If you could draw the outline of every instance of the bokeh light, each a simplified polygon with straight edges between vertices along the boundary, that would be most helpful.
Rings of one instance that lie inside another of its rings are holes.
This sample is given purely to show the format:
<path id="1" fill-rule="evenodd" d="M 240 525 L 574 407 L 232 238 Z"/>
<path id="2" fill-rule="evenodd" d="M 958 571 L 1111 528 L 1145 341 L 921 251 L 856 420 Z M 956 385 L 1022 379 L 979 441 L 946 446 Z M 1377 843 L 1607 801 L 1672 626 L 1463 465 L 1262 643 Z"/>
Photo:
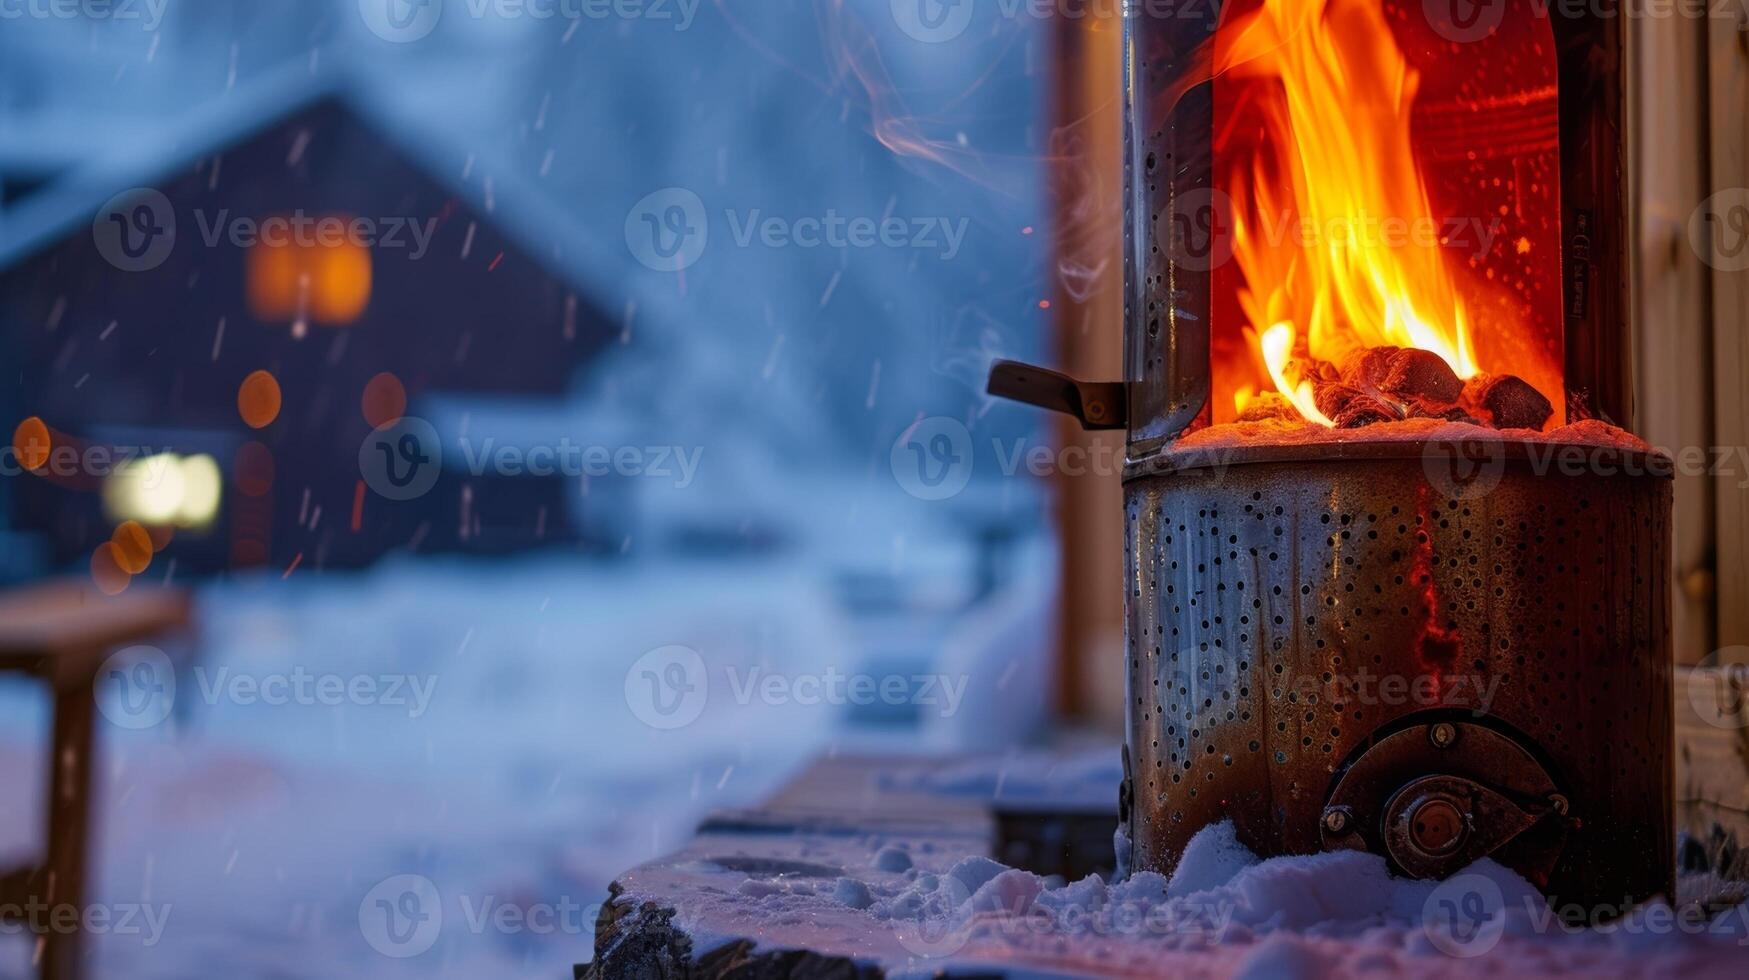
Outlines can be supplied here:
<path id="1" fill-rule="evenodd" d="M 112 549 L 110 555 L 121 569 L 131 575 L 141 574 L 149 568 L 154 552 L 153 540 L 143 526 L 136 521 L 128 520 L 117 526 L 111 537 Z"/>
<path id="2" fill-rule="evenodd" d="M 247 497 L 255 498 L 265 496 L 271 491 L 275 473 L 275 464 L 271 451 L 263 444 L 253 441 L 240 446 L 233 461 L 233 479 L 240 493 Z"/>
<path id="3" fill-rule="evenodd" d="M 239 388 L 237 398 L 238 411 L 244 422 L 252 428 L 261 429 L 271 424 L 278 417 L 282 402 L 280 386 L 273 374 L 265 370 L 257 370 L 246 377 Z"/>
<path id="4" fill-rule="evenodd" d="M 104 483 L 102 493 L 106 511 L 111 520 L 124 521 L 132 520 L 147 525 L 162 525 L 174 522 L 184 495 L 183 475 L 179 458 L 172 454 L 160 454 L 128 461 L 117 468 Z"/>
<path id="5" fill-rule="evenodd" d="M 407 400 L 405 389 L 399 378 L 394 373 L 384 372 L 376 375 L 366 384 L 361 401 L 361 407 L 364 418 L 374 428 L 382 428 L 393 424 L 405 415 Z"/>
<path id="6" fill-rule="evenodd" d="M 373 286 L 373 263 L 369 248 L 351 241 L 331 243 L 285 241 L 255 244 L 248 252 L 246 273 L 248 302 L 255 318 L 268 323 L 286 323 L 308 319 L 327 326 L 344 326 L 357 320 L 369 305 Z M 350 224 L 353 219 L 347 215 L 330 215 L 317 220 Z"/>
<path id="7" fill-rule="evenodd" d="M 27 470 L 36 470 L 47 463 L 52 449 L 52 438 L 46 425 L 41 418 L 34 416 L 25 419 L 16 427 L 13 440 L 13 446 L 20 465 Z"/>
<path id="8" fill-rule="evenodd" d="M 118 557 L 117 549 L 112 541 L 105 541 L 98 546 L 92 556 L 90 564 L 91 577 L 96 588 L 105 595 L 116 596 L 126 590 L 131 582 L 132 575 L 126 571 Z"/>

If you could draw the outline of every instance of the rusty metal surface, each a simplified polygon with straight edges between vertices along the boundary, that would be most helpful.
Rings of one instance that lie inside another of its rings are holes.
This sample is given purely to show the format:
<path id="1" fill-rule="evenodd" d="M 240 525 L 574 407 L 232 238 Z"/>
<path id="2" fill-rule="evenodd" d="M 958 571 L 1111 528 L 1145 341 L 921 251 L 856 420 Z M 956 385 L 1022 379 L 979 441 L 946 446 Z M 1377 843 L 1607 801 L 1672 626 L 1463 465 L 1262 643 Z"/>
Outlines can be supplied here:
<path id="1" fill-rule="evenodd" d="M 1546 875 L 1555 900 L 1593 905 L 1671 892 L 1672 715 L 1668 577 L 1670 482 L 1655 476 L 1540 471 L 1516 455 L 1467 486 L 1436 479 L 1439 468 L 1398 448 L 1369 458 L 1250 462 L 1132 477 L 1126 484 L 1128 597 L 1130 817 L 1137 867 L 1169 871 L 1188 839 L 1203 826 L 1230 817 L 1244 843 L 1260 854 L 1310 853 L 1324 847 L 1322 817 L 1343 771 L 1385 735 L 1415 724 L 1446 720 L 1510 733 L 1557 785 L 1574 817 Z M 1538 863 L 1507 847 L 1496 856 L 1540 879 Z M 1424 775 L 1442 774 L 1438 752 L 1429 745 Z"/>

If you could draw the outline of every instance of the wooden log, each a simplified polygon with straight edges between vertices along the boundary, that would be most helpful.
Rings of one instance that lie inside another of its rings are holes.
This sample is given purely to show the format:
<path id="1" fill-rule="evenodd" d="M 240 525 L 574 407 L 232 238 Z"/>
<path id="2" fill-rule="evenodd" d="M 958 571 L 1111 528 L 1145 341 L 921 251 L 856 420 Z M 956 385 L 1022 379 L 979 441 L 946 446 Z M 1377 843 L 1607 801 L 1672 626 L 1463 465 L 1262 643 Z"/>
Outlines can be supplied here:
<path id="1" fill-rule="evenodd" d="M 1460 403 L 1471 414 L 1497 429 L 1541 429 L 1553 414 L 1552 404 L 1530 384 L 1513 375 L 1478 375 L 1467 382 Z"/>
<path id="2" fill-rule="evenodd" d="M 1464 384 L 1442 357 L 1430 351 L 1407 348 L 1399 350 L 1389 358 L 1384 379 L 1378 386 L 1381 392 L 1403 402 L 1418 400 L 1445 405 L 1455 404 L 1463 394 Z"/>
<path id="3" fill-rule="evenodd" d="M 1361 394 L 1350 400 L 1341 412 L 1332 419 L 1336 428 L 1345 429 L 1359 428 L 1374 424 L 1401 420 L 1402 416 L 1394 407 L 1383 401 Z"/>

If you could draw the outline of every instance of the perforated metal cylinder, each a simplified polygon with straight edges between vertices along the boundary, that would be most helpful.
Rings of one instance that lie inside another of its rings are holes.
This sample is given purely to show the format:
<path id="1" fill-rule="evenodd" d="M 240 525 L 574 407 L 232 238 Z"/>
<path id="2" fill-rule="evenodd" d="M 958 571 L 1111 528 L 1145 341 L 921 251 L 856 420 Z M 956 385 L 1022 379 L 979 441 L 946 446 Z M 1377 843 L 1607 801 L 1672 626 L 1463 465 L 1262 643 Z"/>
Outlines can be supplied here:
<path id="1" fill-rule="evenodd" d="M 1644 453 L 1591 453 L 1582 469 L 1537 462 L 1527 447 L 1510 447 L 1494 471 L 1460 489 L 1439 477 L 1443 456 L 1417 443 L 1241 450 L 1134 466 L 1126 482 L 1128 580 L 1130 825 L 1137 867 L 1169 872 L 1193 833 L 1216 821 L 1232 818 L 1242 842 L 1264 856 L 1318 851 L 1323 808 L 1339 776 L 1379 737 L 1429 718 L 1452 717 L 1507 732 L 1539 759 L 1568 799 L 1567 833 L 1545 882 L 1552 897 L 1589 906 L 1670 893 L 1672 885 L 1672 676 L 1669 630 L 1670 483 Z M 1439 772 L 1437 751 L 1429 747 L 1427 773 Z"/>

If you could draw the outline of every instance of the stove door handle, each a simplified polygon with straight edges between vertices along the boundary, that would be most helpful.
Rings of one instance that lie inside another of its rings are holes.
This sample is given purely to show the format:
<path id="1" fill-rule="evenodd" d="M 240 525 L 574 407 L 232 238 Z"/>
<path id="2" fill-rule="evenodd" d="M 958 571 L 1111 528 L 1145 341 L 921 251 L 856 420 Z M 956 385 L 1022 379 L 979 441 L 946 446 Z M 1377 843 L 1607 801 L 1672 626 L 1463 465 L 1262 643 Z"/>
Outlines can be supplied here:
<path id="1" fill-rule="evenodd" d="M 1111 430 L 1128 428 L 1128 399 L 1126 386 L 1121 382 L 1083 382 L 1054 371 L 1018 362 L 1004 360 L 996 362 L 991 371 L 987 391 L 991 395 L 1074 416 L 1086 430 Z"/>

